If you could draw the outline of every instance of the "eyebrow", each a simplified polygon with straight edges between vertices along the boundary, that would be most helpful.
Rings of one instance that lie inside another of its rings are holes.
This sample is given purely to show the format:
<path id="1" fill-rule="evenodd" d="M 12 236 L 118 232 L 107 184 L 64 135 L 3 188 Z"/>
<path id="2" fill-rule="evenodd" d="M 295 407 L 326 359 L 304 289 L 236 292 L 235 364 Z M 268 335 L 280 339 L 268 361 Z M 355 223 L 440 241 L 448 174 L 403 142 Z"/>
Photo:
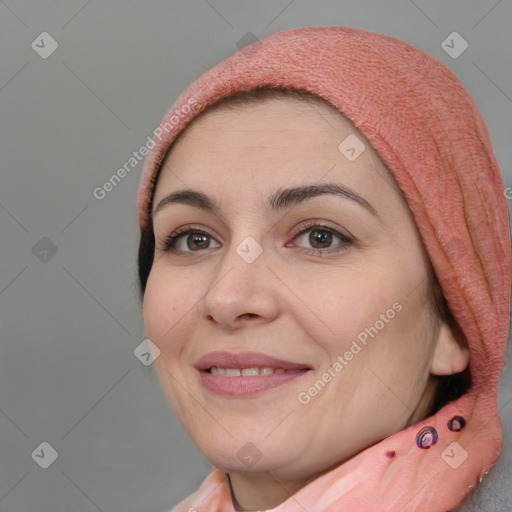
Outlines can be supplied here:
<path id="1" fill-rule="evenodd" d="M 274 212 L 297 205 L 309 199 L 322 195 L 335 195 L 342 198 L 350 200 L 361 206 L 374 216 L 379 217 L 375 209 L 368 201 L 352 190 L 346 187 L 333 183 L 324 183 L 326 184 L 300 186 L 284 189 L 280 189 L 269 198 L 267 208 Z M 172 193 L 160 200 L 153 212 L 153 216 L 170 204 L 185 204 L 218 214 L 220 213 L 220 206 L 213 198 L 202 192 L 191 189 L 184 189 Z"/>

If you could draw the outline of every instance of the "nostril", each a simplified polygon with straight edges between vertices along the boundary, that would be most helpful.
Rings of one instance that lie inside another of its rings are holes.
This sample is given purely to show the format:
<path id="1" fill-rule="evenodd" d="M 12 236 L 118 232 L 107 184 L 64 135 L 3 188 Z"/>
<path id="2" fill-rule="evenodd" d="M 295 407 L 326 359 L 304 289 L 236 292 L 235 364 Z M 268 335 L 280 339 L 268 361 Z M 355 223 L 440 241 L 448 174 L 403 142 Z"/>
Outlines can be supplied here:
<path id="1" fill-rule="evenodd" d="M 238 319 L 249 318 L 258 317 L 258 315 L 256 314 L 250 313 L 247 313 L 239 315 Z"/>

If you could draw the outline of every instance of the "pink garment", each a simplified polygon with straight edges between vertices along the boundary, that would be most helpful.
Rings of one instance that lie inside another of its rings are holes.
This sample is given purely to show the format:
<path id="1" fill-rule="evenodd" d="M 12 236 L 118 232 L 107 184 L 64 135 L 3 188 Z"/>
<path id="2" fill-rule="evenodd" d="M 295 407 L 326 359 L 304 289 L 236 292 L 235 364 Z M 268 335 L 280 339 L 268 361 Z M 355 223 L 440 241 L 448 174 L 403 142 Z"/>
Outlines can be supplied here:
<path id="1" fill-rule="evenodd" d="M 141 230 L 147 226 L 149 202 L 159 167 L 176 135 L 200 112 L 223 96 L 260 85 L 283 85 L 307 90 L 329 100 L 365 134 L 403 190 L 450 308 L 468 340 L 471 352 L 470 367 L 472 382 L 467 394 L 443 407 L 438 413 L 385 439 L 307 485 L 276 508 L 275 512 L 317 511 L 444 512 L 456 508 L 494 464 L 501 451 L 502 433 L 497 407 L 497 392 L 509 327 L 511 279 L 511 247 L 508 215 L 503 183 L 484 121 L 464 87 L 447 67 L 418 49 L 388 36 L 345 27 L 318 27 L 290 30 L 272 35 L 230 56 L 202 75 L 182 93 L 164 118 L 154 139 L 156 145 L 148 156 L 140 182 L 138 204 Z M 234 511 L 226 474 L 214 468 L 197 492 L 177 505 L 172 511 Z M 436 428 L 438 439 L 428 450 L 417 447 L 417 433 L 425 426 Z M 447 423 L 458 415 L 466 421 L 461 431 L 447 429 Z"/>

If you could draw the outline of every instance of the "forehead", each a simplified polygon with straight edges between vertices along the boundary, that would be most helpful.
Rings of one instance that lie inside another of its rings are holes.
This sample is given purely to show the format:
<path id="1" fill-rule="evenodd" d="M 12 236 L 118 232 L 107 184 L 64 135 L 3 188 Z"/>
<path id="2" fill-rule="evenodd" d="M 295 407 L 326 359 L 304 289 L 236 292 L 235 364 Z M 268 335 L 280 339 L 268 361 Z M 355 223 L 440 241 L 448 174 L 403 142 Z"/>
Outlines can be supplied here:
<path id="1" fill-rule="evenodd" d="M 207 109 L 190 124 L 186 128 L 175 141 L 162 166 L 155 190 L 154 204 L 168 191 L 185 185 L 198 185 L 220 194 L 228 190 L 237 189 L 248 194 L 285 185 L 317 183 L 325 179 L 361 189 L 382 187 L 383 181 L 399 192 L 396 182 L 366 138 L 352 123 L 333 106 L 323 101 L 303 101 L 295 97 L 285 96 L 281 98 L 270 98 L 235 106 L 228 104 Z"/>

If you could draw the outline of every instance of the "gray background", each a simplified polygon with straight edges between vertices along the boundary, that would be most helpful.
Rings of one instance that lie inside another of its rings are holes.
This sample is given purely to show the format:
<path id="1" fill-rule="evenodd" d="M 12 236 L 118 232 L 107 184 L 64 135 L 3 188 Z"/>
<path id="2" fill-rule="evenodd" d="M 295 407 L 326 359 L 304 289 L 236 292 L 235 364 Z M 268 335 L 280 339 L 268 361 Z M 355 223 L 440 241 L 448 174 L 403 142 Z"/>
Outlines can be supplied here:
<path id="1" fill-rule="evenodd" d="M 452 0 L 248 1 L 202 0 L 186 1 L 23 1 L 0 1 L 0 38 L 1 171 L 0 206 L 1 243 L 0 303 L 1 319 L 0 398 L 0 509 L 4 512 L 113 511 L 165 511 L 196 489 L 211 467 L 196 451 L 173 415 L 162 392 L 153 366 L 144 366 L 132 353 L 146 336 L 136 292 L 136 259 L 138 243 L 136 192 L 142 166 L 138 166 L 100 202 L 91 191 L 104 183 L 145 141 L 180 92 L 201 73 L 236 50 L 238 42 L 249 32 L 259 38 L 286 29 L 305 26 L 346 25 L 388 34 L 422 49 L 451 68 L 467 88 L 485 117 L 506 185 L 512 185 L 510 123 L 512 117 L 511 6 L 510 0 Z M 512 378 L 509 364 L 503 373 L 499 404 L 504 425 L 504 447 L 500 461 L 464 510 L 512 511 L 511 483 L 512 461 Z M 458 31 L 470 45 L 456 60 L 443 51 L 440 43 L 453 31 Z M 43 60 L 30 45 L 45 30 L 60 45 L 52 55 Z M 59 453 L 56 462 L 43 470 L 30 455 L 44 441 Z"/>

